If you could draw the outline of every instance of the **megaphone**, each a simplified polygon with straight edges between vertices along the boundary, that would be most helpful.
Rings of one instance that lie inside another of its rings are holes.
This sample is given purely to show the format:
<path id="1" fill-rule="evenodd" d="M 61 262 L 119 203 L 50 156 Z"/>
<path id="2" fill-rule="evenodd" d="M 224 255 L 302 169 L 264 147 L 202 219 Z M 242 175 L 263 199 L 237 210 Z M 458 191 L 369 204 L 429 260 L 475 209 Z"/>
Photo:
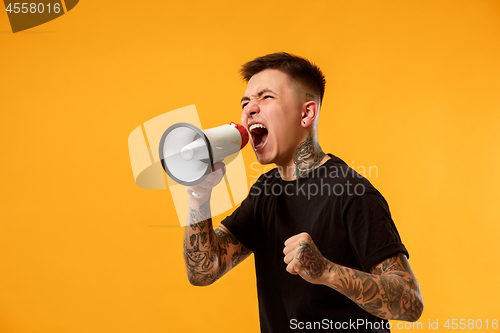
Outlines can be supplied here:
<path id="1" fill-rule="evenodd" d="M 178 123 L 169 127 L 162 135 L 159 146 L 159 154 L 161 163 L 165 171 L 171 179 L 183 185 L 192 186 L 202 182 L 210 173 L 213 169 L 214 163 L 221 161 L 226 157 L 235 153 L 241 149 L 248 143 L 249 135 L 245 128 L 241 125 L 232 123 L 209 129 L 203 131 L 191 124 L 187 123 Z"/>

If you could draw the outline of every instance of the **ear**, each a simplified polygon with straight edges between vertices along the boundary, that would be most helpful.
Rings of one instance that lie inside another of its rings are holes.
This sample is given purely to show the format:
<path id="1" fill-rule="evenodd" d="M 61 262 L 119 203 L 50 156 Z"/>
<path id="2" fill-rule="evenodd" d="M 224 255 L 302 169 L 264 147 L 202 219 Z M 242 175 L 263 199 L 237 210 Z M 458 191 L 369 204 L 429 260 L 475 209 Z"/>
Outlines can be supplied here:
<path id="1" fill-rule="evenodd" d="M 305 128 L 307 128 L 313 124 L 318 115 L 318 105 L 315 101 L 311 100 L 306 102 L 303 105 L 301 121 L 301 126 Z"/>

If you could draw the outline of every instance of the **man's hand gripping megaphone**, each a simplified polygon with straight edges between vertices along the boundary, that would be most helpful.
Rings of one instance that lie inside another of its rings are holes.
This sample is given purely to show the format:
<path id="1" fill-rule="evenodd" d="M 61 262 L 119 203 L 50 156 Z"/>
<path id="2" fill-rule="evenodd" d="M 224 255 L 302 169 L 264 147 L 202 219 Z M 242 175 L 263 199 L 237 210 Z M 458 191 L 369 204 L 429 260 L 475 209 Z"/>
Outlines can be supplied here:
<path id="1" fill-rule="evenodd" d="M 224 162 L 218 162 L 214 164 L 214 165 L 211 173 L 207 176 L 205 180 L 198 184 L 191 186 L 187 186 L 186 190 L 189 195 L 201 204 L 209 199 L 213 188 L 220 183 L 220 182 L 225 175 L 226 169 Z"/>

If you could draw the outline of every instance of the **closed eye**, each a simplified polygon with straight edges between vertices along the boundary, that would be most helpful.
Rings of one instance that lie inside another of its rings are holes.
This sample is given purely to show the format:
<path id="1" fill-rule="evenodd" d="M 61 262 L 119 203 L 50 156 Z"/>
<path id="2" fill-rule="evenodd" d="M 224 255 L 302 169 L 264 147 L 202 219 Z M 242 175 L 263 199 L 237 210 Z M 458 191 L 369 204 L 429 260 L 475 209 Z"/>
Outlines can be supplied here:
<path id="1" fill-rule="evenodd" d="M 274 96 L 269 94 L 263 94 L 271 90 L 266 89 L 263 91 L 259 92 L 259 99 L 262 100 L 270 98 L 274 98 Z M 242 98 L 241 108 L 244 109 L 249 103 L 251 98 L 245 97 Z"/>

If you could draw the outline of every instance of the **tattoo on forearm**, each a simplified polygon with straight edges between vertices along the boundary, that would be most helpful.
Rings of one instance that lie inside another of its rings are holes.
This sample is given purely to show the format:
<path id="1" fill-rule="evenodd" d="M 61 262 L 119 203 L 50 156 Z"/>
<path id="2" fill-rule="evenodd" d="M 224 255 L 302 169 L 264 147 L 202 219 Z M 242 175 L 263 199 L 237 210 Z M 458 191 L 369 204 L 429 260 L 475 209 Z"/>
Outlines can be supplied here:
<path id="1" fill-rule="evenodd" d="M 209 235 L 209 231 L 212 227 L 212 221 L 210 219 L 205 221 L 190 225 L 187 227 L 194 231 L 188 236 L 187 231 L 184 241 L 184 250 L 186 266 L 190 281 L 194 284 L 204 284 L 213 280 L 214 276 L 211 272 L 216 258 L 215 254 L 207 245 Z M 208 232 L 205 226 L 209 225 Z M 187 243 L 189 243 L 189 247 L 188 247 Z"/>
<path id="2" fill-rule="evenodd" d="M 211 218 L 189 225 L 186 229 L 186 233 L 184 241 L 184 254 L 188 278 L 193 285 L 207 285 L 214 282 L 223 275 L 231 268 L 235 266 L 249 255 L 250 251 L 244 246 L 233 236 L 219 227 L 214 231 Z M 240 250 L 233 253 L 230 262 L 228 262 L 228 249 L 230 245 L 236 246 L 240 246 Z"/>
<path id="3" fill-rule="evenodd" d="M 215 232 L 217 236 L 222 247 L 226 248 L 230 245 L 229 244 L 237 245 L 240 243 L 239 242 L 235 237 L 228 233 L 220 229 L 216 229 Z"/>
<path id="4" fill-rule="evenodd" d="M 209 201 L 207 201 L 201 205 L 198 210 L 190 208 L 189 209 L 189 220 L 188 224 L 196 223 L 201 222 L 207 220 L 211 217 L 210 214 L 211 214 L 210 209 L 210 205 Z"/>
<path id="5" fill-rule="evenodd" d="M 240 251 L 236 251 L 233 253 L 232 260 L 232 266 L 233 268 L 246 258 L 251 252 L 249 249 L 244 246 L 243 245 Z"/>
<path id="6" fill-rule="evenodd" d="M 318 142 L 309 135 L 307 139 L 298 146 L 295 153 L 294 159 L 294 163 L 296 168 L 295 172 L 295 176 L 299 178 L 305 176 L 312 170 L 321 164 L 321 162 L 326 155 L 321 149 Z"/>
<path id="7" fill-rule="evenodd" d="M 334 271 L 338 277 L 337 281 L 332 287 L 354 301 L 365 310 L 378 317 L 388 319 L 416 321 L 420 316 L 423 309 L 423 304 L 417 283 L 412 275 L 408 273 L 412 270 L 407 266 L 407 261 L 401 253 L 400 255 L 389 259 L 378 265 L 373 269 L 371 274 L 330 263 L 329 272 Z"/>

